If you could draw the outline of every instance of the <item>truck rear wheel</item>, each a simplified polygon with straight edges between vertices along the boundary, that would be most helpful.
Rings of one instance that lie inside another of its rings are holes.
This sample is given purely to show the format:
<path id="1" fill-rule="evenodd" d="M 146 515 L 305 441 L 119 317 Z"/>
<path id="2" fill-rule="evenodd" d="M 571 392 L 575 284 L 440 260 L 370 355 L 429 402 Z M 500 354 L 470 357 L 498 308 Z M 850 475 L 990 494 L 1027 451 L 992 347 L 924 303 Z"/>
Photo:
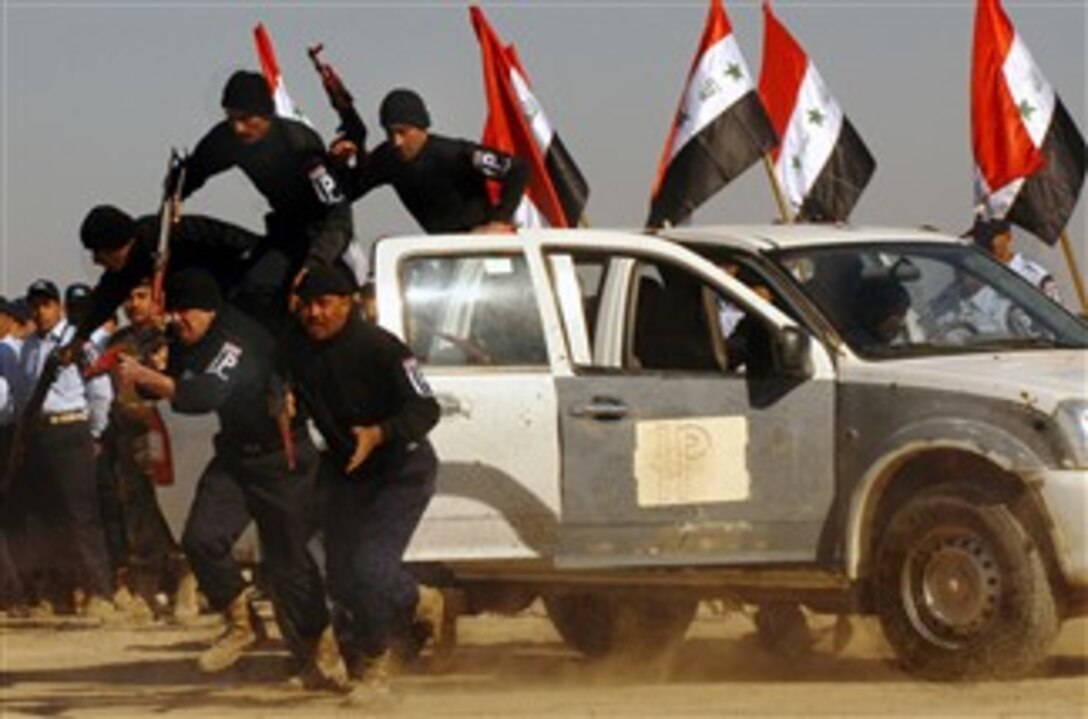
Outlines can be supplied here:
<path id="1" fill-rule="evenodd" d="M 1058 629 L 1057 609 L 1040 552 L 1006 505 L 929 492 L 911 500 L 895 513 L 882 539 L 876 559 L 875 606 L 886 635 L 906 671 L 929 679 L 958 679 L 1020 676 L 1042 662 Z"/>
<path id="2" fill-rule="evenodd" d="M 694 617 L 697 606 L 696 600 L 680 598 L 629 597 L 590 593 L 545 595 L 544 601 L 549 617 L 561 637 L 568 646 L 591 658 L 618 655 L 646 659 L 662 654 L 681 642 Z"/>

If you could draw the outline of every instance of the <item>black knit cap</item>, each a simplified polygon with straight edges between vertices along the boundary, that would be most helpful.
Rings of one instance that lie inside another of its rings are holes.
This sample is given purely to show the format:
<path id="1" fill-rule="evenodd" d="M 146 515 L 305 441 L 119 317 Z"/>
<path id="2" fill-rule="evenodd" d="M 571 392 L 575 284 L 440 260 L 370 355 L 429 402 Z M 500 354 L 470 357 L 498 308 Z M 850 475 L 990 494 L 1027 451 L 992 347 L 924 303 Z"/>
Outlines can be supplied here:
<path id="1" fill-rule="evenodd" d="M 419 95 L 410 89 L 398 88 L 388 93 L 381 103 L 379 112 L 381 125 L 386 128 L 396 125 L 407 125 L 423 129 L 430 128 L 430 116 L 423 101 Z"/>
<path id="2" fill-rule="evenodd" d="M 219 287 L 214 277 L 207 271 L 195 268 L 183 270 L 169 277 L 165 285 L 166 309 L 172 311 L 195 309 L 210 311 L 218 311 L 222 305 L 223 301 Z"/>
<path id="3" fill-rule="evenodd" d="M 909 307 L 911 302 L 909 292 L 894 278 L 887 275 L 863 279 L 856 294 L 857 316 L 862 327 L 870 331 L 891 314 L 903 312 Z"/>
<path id="4" fill-rule="evenodd" d="M 70 285 L 65 289 L 64 296 L 64 303 L 67 305 L 77 305 L 89 299 L 92 293 L 92 288 L 85 283 L 78 282 Z"/>
<path id="5" fill-rule="evenodd" d="M 274 112 L 274 102 L 268 83 L 262 74 L 250 71 L 238 70 L 230 77 L 223 90 L 221 104 L 224 109 L 232 109 L 259 116 L 272 116 Z"/>
<path id="6" fill-rule="evenodd" d="M 355 283 L 345 270 L 335 266 L 318 265 L 308 271 L 297 289 L 298 296 L 304 302 L 308 302 L 318 297 L 329 295 L 336 295 L 341 296 L 353 294 L 357 288 Z"/>
<path id="7" fill-rule="evenodd" d="M 136 227 L 135 221 L 126 213 L 113 205 L 100 205 L 93 208 L 85 217 L 80 227 L 80 239 L 85 248 L 92 251 L 117 249 L 135 237 Z"/>

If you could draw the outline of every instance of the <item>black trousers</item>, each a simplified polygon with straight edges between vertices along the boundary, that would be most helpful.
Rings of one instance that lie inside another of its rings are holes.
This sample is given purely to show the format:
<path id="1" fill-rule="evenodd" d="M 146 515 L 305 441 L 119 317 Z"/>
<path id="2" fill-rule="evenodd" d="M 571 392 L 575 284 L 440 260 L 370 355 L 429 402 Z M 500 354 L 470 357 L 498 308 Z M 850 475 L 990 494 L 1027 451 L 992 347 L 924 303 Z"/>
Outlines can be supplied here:
<path id="1" fill-rule="evenodd" d="M 328 590 L 334 606 L 337 635 L 346 659 L 376 656 L 389 647 L 391 641 L 405 635 L 412 621 L 418 599 L 416 580 L 404 568 L 403 555 L 435 490 L 437 459 L 429 442 L 423 442 L 407 455 L 399 470 L 388 477 L 349 477 L 329 459 L 322 460 L 322 479 L 326 484 L 325 534 Z"/>
<path id="2" fill-rule="evenodd" d="M 17 515 L 13 502 L 13 494 L 8 493 L 0 497 L 0 555 L 0 608 L 22 603 L 26 599 L 18 567 L 13 556 L 11 546 L 11 528 Z M 14 429 L 12 425 L 0 425 L 0 470 L 6 475 Z"/>
<path id="3" fill-rule="evenodd" d="M 266 234 L 258 243 L 240 274 L 230 299 L 234 305 L 261 324 L 275 336 L 279 335 L 287 325 L 289 301 L 294 278 L 304 265 L 310 240 L 306 223 L 285 216 L 281 213 L 271 212 L 265 216 Z M 336 263 L 351 277 L 351 272 L 342 259 Z"/>
<path id="4" fill-rule="evenodd" d="M 29 433 L 25 465 L 14 490 L 20 516 L 16 518 L 16 537 L 12 549 L 23 576 L 49 576 L 57 580 L 61 592 L 80 588 L 93 595 L 108 597 L 112 595 L 112 579 L 101 519 L 95 468 L 95 452 L 87 421 L 58 425 L 40 424 Z"/>
<path id="5" fill-rule="evenodd" d="M 323 584 L 316 562 L 306 546 L 317 530 L 315 489 L 317 462 L 316 450 L 309 441 L 298 441 L 296 471 L 289 471 L 284 451 L 278 450 L 248 456 L 235 452 L 217 437 L 217 452 L 200 478 L 181 542 L 204 594 L 214 609 L 223 610 L 244 588 L 244 580 L 232 549 L 249 522 L 256 521 L 260 541 L 262 573 L 267 579 L 278 625 L 294 657 L 305 660 L 329 619 Z"/>

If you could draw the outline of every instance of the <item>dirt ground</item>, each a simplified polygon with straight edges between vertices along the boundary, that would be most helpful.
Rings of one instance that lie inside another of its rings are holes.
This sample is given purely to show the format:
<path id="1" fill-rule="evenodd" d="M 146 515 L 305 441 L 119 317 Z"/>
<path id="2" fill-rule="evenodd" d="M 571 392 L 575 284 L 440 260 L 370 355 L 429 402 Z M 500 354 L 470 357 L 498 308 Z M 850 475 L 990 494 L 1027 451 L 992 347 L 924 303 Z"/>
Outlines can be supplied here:
<path id="1" fill-rule="evenodd" d="M 855 620 L 853 637 L 837 657 L 821 642 L 812 656 L 795 666 L 786 665 L 759 648 L 747 617 L 703 610 L 676 654 L 657 666 L 587 661 L 564 647 L 537 605 L 517 617 L 487 616 L 460 619 L 460 641 L 450 669 L 438 674 L 426 656 L 399 679 L 397 717 L 492 716 L 496 717 L 845 716 L 1088 716 L 1088 619 L 1067 623 L 1039 676 L 1020 681 L 945 685 L 916 681 L 897 670 L 875 624 Z M 137 628 L 96 627 L 73 619 L 0 620 L 0 717 L 114 717 L 147 716 L 313 717 L 353 715 L 337 695 L 301 692 L 285 686 L 285 663 L 279 643 L 272 641 L 224 675 L 208 680 L 197 673 L 193 661 L 205 642 L 216 634 L 217 619 L 209 616 L 188 627 L 161 623 Z"/>

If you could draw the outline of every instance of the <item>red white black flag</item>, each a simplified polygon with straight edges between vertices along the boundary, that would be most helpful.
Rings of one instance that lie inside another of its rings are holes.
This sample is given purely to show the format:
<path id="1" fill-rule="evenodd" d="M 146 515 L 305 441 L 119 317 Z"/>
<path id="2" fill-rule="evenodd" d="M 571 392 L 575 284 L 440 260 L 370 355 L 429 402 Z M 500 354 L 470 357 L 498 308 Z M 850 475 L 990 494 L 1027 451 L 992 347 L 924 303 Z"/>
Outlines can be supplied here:
<path id="1" fill-rule="evenodd" d="M 706 25 L 680 101 L 679 107 L 665 145 L 652 195 L 648 226 L 655 227 L 684 222 L 696 208 L 758 160 L 775 145 L 776 137 L 735 39 L 721 0 L 711 0 Z"/>
<path id="2" fill-rule="evenodd" d="M 254 29 L 254 35 L 257 52 L 263 74 L 271 90 L 277 115 L 310 124 L 308 120 L 297 106 L 289 95 L 282 77 L 271 38 L 263 24 L 259 23 Z"/>
<path id="3" fill-rule="evenodd" d="M 1009 219 L 1050 244 L 1056 243 L 1074 210 L 1088 165 L 1088 148 L 1061 101 L 1035 63 L 1029 51 L 997 0 L 979 0 L 976 13 L 972 73 L 972 142 L 977 169 L 976 198 L 988 216 Z"/>
<path id="4" fill-rule="evenodd" d="M 775 174 L 793 215 L 801 221 L 845 221 L 875 170 L 875 160 L 827 87 L 816 68 L 800 45 L 774 15 L 768 1 L 763 4 L 765 31 L 759 93 L 780 141 L 771 153 Z"/>
<path id="5" fill-rule="evenodd" d="M 530 165 L 530 175 L 525 198 L 517 210 L 516 219 L 519 226 L 528 227 L 540 226 L 569 227 L 577 225 L 582 216 L 589 192 L 588 185 L 554 129 L 532 90 L 513 46 L 504 46 L 478 7 L 472 6 L 469 14 L 481 48 L 485 89 L 488 105 L 488 115 L 483 135 L 483 144 L 523 158 Z"/>

